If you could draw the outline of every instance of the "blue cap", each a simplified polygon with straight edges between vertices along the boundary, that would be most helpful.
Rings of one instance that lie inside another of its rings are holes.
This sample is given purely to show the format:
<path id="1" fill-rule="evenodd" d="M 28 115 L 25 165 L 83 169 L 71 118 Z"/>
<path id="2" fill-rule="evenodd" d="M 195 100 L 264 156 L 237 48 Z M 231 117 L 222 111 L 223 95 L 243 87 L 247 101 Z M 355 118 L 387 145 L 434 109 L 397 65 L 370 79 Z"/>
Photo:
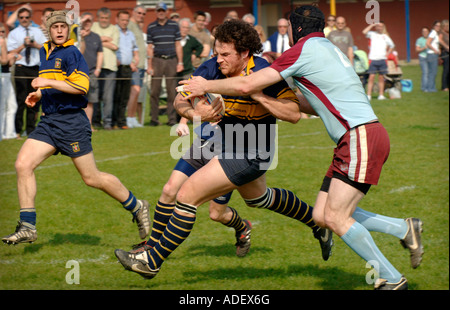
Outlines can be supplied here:
<path id="1" fill-rule="evenodd" d="M 164 9 L 162 10 L 167 11 L 167 6 L 164 2 L 160 2 L 156 7 L 156 11 L 160 9 Z"/>

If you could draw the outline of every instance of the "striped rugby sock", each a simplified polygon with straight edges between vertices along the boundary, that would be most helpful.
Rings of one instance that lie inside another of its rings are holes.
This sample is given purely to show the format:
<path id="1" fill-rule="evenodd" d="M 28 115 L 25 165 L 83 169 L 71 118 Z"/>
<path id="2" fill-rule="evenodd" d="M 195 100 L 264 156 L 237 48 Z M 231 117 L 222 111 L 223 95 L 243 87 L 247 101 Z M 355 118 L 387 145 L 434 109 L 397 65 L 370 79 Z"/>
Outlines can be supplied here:
<path id="1" fill-rule="evenodd" d="M 313 229 L 319 228 L 313 220 L 313 207 L 301 200 L 292 192 L 286 189 L 272 188 L 267 188 L 266 193 L 260 197 L 255 199 L 245 200 L 248 206 L 253 207 L 269 209 L 270 210 L 289 217 L 298 220 Z"/>
<path id="2" fill-rule="evenodd" d="M 297 220 L 307 225 L 308 227 L 313 228 L 318 227 L 313 220 L 312 212 L 313 214 L 313 208 L 306 203 L 301 200 L 292 192 L 288 190 L 284 189 L 273 188 L 274 192 L 273 203 L 268 209 Z"/>
<path id="3" fill-rule="evenodd" d="M 187 204 L 181 203 L 177 201 L 175 209 L 159 241 L 155 244 L 153 248 L 147 251 L 150 268 L 155 269 L 159 268 L 165 260 L 175 249 L 179 247 L 184 240 L 188 237 L 192 229 L 196 219 L 195 214 L 196 208 Z M 189 217 L 181 215 L 176 212 L 178 210 L 189 213 L 194 215 L 194 217 Z"/>
<path id="4" fill-rule="evenodd" d="M 231 220 L 227 223 L 224 224 L 225 226 L 234 228 L 237 231 L 235 232 L 240 232 L 244 230 L 246 226 L 245 222 L 242 219 L 239 215 L 237 211 L 233 208 L 228 206 L 229 210 L 230 208 L 233 214 Z"/>
<path id="5" fill-rule="evenodd" d="M 159 240 L 171 217 L 175 207 L 175 204 L 168 204 L 158 201 L 155 208 L 154 216 L 153 220 L 151 233 L 149 238 L 146 244 L 153 247 Z"/>

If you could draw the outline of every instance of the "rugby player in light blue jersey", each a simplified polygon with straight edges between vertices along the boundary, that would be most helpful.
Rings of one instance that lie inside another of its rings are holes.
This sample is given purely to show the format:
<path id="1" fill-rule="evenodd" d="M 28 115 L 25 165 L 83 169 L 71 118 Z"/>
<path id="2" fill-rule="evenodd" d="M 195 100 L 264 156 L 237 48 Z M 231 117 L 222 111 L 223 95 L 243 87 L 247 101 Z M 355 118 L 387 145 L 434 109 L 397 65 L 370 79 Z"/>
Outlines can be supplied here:
<path id="1" fill-rule="evenodd" d="M 150 224 L 148 204 L 145 200 L 139 200 L 113 175 L 97 170 L 91 143 L 91 128 L 90 123 L 84 111 L 87 105 L 86 95 L 89 88 L 89 71 L 85 59 L 69 38 L 69 26 L 66 20 L 66 11 L 55 11 L 47 18 L 46 25 L 52 40 L 45 43 L 40 52 L 41 65 L 38 77 L 31 82 L 36 91 L 29 94 L 25 102 L 30 108 L 40 100 L 42 104 L 43 115 L 36 129 L 31 133 L 19 152 L 15 165 L 17 176 L 18 195 L 20 208 L 20 220 L 15 232 L 1 239 L 5 244 L 30 243 L 37 239 L 35 200 L 37 189 L 34 171 L 41 163 L 51 156 L 59 153 L 70 157 L 85 183 L 89 186 L 102 190 L 113 198 L 122 203 L 123 207 L 133 214 L 133 221 L 137 222 L 141 239 L 147 238 L 150 228 Z"/>
<path id="2" fill-rule="evenodd" d="M 360 256 L 375 267 L 379 273 L 379 277 L 375 283 L 375 289 L 388 290 L 408 289 L 407 280 L 385 257 L 374 243 L 369 231 L 375 231 L 392 234 L 400 239 L 403 246 L 410 250 L 412 268 L 416 268 L 420 264 L 423 251 L 421 242 L 422 222 L 415 218 L 401 219 L 391 218 L 365 211 L 357 206 L 372 185 L 377 185 L 383 164 L 388 158 L 390 147 L 388 134 L 377 118 L 370 104 L 358 77 L 346 56 L 334 45 L 324 37 L 323 28 L 325 23 L 323 14 L 316 6 L 302 6 L 295 9 L 290 16 L 289 34 L 292 47 L 284 53 L 269 67 L 254 73 L 249 77 L 236 77 L 228 79 L 226 83 L 219 81 L 207 81 L 200 77 L 182 81 L 185 91 L 191 92 L 190 98 L 210 92 L 225 95 L 250 95 L 291 76 L 304 96 L 312 108 L 321 118 L 331 139 L 337 144 L 334 153 L 333 160 L 325 177 L 314 207 L 314 220 L 321 226 L 330 228 L 334 232 L 352 249 Z"/>

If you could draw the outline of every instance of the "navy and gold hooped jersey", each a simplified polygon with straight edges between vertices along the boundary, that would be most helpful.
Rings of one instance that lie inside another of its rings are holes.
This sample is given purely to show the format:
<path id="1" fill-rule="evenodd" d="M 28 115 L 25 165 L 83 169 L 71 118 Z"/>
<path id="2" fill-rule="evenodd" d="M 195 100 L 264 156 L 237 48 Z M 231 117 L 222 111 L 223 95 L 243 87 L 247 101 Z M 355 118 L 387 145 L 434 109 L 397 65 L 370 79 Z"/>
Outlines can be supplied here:
<path id="1" fill-rule="evenodd" d="M 39 73 L 39 77 L 56 80 L 64 81 L 69 85 L 82 91 L 85 96 L 89 89 L 89 70 L 86 61 L 80 52 L 73 44 L 73 40 L 69 40 L 63 44 L 57 46 L 49 55 L 50 41 L 46 42 L 40 50 L 40 55 L 41 63 Z M 81 109 L 87 107 L 87 98 L 82 95 L 69 94 L 49 87 L 41 88 L 42 96 L 41 101 L 42 107 L 42 111 L 47 115 L 58 112 L 71 111 Z"/>
<path id="2" fill-rule="evenodd" d="M 229 154 L 239 154 L 243 153 L 247 156 L 256 154 L 262 158 L 273 158 L 272 155 L 276 148 L 275 143 L 275 132 L 272 125 L 276 124 L 276 118 L 261 104 L 253 99 L 249 96 L 230 96 L 222 95 L 225 102 L 225 112 L 224 116 L 218 124 L 222 133 L 222 153 Z M 208 80 L 226 79 L 227 77 L 223 75 L 217 62 L 217 57 L 214 57 L 201 65 L 193 74 L 193 76 L 200 76 Z M 283 80 L 264 89 L 263 93 L 271 97 L 281 99 L 289 99 L 295 102 L 299 103 L 297 96 L 284 80 Z M 250 75 L 252 71 L 255 72 L 269 66 L 269 64 L 265 59 L 252 55 L 244 71 L 243 75 Z M 235 127 L 236 123 L 242 125 L 242 134 L 239 133 L 239 125 Z M 227 131 L 230 126 L 232 129 L 229 136 Z M 182 92 L 182 96 L 187 96 L 188 92 Z M 237 136 L 241 137 L 243 142 L 241 144 Z M 250 131 L 250 126 L 255 131 Z M 248 132 L 243 128 L 249 128 Z M 227 140 L 228 137 L 233 139 Z"/>
<path id="3" fill-rule="evenodd" d="M 221 122 L 228 123 L 230 122 L 247 124 L 248 123 L 267 123 L 265 124 L 275 123 L 276 119 L 260 104 L 249 96 L 228 96 L 224 95 L 223 98 L 225 102 L 225 116 Z M 214 57 L 202 64 L 193 74 L 193 76 L 201 76 L 208 80 L 226 79 L 226 77 L 220 70 L 219 65 L 217 62 L 217 57 Z M 270 86 L 263 90 L 263 93 L 274 98 L 285 99 L 289 99 L 298 103 L 298 98 L 285 81 L 283 81 Z M 269 66 L 268 62 L 262 58 L 253 55 L 250 59 L 243 75 L 250 75 L 252 71 L 255 72 Z M 186 96 L 189 94 L 185 92 L 181 95 Z"/>

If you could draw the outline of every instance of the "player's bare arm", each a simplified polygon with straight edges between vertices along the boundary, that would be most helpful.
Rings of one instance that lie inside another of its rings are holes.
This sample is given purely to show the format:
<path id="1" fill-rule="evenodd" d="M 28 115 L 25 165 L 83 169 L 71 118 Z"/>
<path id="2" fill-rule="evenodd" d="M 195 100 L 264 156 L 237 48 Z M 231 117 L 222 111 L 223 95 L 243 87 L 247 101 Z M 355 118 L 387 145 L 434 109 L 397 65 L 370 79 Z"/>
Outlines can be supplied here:
<path id="1" fill-rule="evenodd" d="M 49 87 L 69 94 L 83 95 L 87 94 L 85 92 L 75 88 L 68 84 L 64 81 L 49 79 L 48 79 L 40 77 L 33 79 L 31 86 L 36 89 Z"/>
<path id="2" fill-rule="evenodd" d="M 222 107 L 219 97 L 214 100 L 211 105 L 207 104 L 206 98 L 201 99 L 194 108 L 189 100 L 185 99 L 181 94 L 177 94 L 174 102 L 174 106 L 177 111 L 181 116 L 186 118 L 192 120 L 196 117 L 200 117 L 202 121 L 216 122 L 220 120 L 222 116 L 220 114 Z"/>
<path id="3" fill-rule="evenodd" d="M 296 94 L 299 101 L 300 109 L 300 111 L 307 114 L 314 115 L 318 116 L 317 112 L 313 109 L 308 101 L 303 94 L 302 94 L 298 91 L 297 90 Z"/>
<path id="4" fill-rule="evenodd" d="M 183 91 L 192 92 L 187 98 L 192 98 L 209 92 L 232 96 L 245 95 L 247 96 L 252 95 L 253 99 L 259 101 L 271 114 L 280 119 L 294 123 L 298 122 L 301 116 L 298 103 L 289 100 L 272 98 L 261 93 L 263 89 L 282 80 L 281 75 L 274 69 L 268 67 L 251 74 L 250 76 L 227 78 L 225 83 L 223 80 L 206 80 L 201 77 L 194 77 L 189 80 L 184 80 L 179 83 L 183 85 Z"/>
<path id="5" fill-rule="evenodd" d="M 41 90 L 39 88 L 37 91 L 33 92 L 30 93 L 25 100 L 25 104 L 30 108 L 34 107 L 35 106 L 37 102 L 39 102 L 42 96 Z"/>
<path id="6" fill-rule="evenodd" d="M 298 122 L 301 118 L 300 108 L 298 103 L 294 101 L 287 99 L 274 98 L 266 95 L 261 91 L 252 94 L 251 97 L 263 105 L 265 109 L 275 117 L 281 120 L 290 122 L 294 124 Z"/>
<path id="7" fill-rule="evenodd" d="M 185 136 L 190 134 L 189 128 L 187 124 L 188 120 L 187 118 L 183 117 L 182 117 L 177 127 L 176 131 L 179 137 Z"/>
<path id="8" fill-rule="evenodd" d="M 249 76 L 243 76 L 228 78 L 225 83 L 223 80 L 206 80 L 200 77 L 194 77 L 189 80 L 183 80 L 179 83 L 184 85 L 183 86 L 184 91 L 192 93 L 187 98 L 189 99 L 198 96 L 203 95 L 206 93 L 218 93 L 222 95 L 238 96 L 241 95 L 248 96 L 282 80 L 281 75 L 275 70 L 269 67 L 268 67 L 254 73 Z"/>
<path id="9" fill-rule="evenodd" d="M 193 108 L 190 102 L 181 95 L 177 94 L 174 101 L 174 106 L 178 113 L 184 118 L 191 120 L 193 116 L 189 114 L 194 112 Z"/>

